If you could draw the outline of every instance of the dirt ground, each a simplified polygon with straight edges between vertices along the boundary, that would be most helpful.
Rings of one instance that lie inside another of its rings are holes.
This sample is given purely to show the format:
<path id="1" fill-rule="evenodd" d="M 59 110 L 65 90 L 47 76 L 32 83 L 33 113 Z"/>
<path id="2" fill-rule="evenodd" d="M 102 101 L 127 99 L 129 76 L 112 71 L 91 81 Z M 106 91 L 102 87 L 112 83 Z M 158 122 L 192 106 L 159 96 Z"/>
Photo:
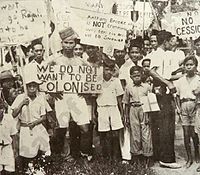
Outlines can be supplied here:
<path id="1" fill-rule="evenodd" d="M 200 173 L 197 173 L 196 170 L 197 166 L 198 168 L 198 164 L 197 163 L 193 163 L 193 164 L 190 168 L 186 169 L 184 166 L 186 162 L 186 153 L 184 145 L 183 135 L 183 131 L 181 125 L 179 124 L 177 124 L 176 128 L 176 132 L 175 145 L 176 159 L 177 163 L 181 164 L 183 168 L 177 169 L 161 168 L 158 163 L 155 163 L 152 169 L 155 173 L 155 174 L 160 175 L 200 175 Z"/>

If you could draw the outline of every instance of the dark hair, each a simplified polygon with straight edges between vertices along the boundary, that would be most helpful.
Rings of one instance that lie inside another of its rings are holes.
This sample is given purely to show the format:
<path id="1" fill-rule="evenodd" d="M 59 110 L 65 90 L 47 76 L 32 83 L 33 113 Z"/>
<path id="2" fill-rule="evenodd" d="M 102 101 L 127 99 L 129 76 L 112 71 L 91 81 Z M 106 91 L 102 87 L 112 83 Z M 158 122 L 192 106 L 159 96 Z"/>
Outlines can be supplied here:
<path id="1" fill-rule="evenodd" d="M 146 59 L 143 59 L 141 64 L 143 65 L 145 61 L 149 61 L 151 64 L 151 60 L 148 58 L 144 58 Z"/>
<path id="2" fill-rule="evenodd" d="M 197 42 L 198 43 L 200 41 L 200 37 L 198 37 L 195 41 L 194 39 L 194 44 L 195 46 Z"/>
<path id="3" fill-rule="evenodd" d="M 164 41 L 168 41 L 173 37 L 175 36 L 171 34 L 172 33 L 165 30 L 161 30 L 158 34 L 157 37 L 158 45 L 160 45 L 164 43 Z"/>
<path id="4" fill-rule="evenodd" d="M 103 67 L 109 67 L 110 69 L 114 69 L 115 65 L 115 61 L 111 59 L 105 54 L 103 52 L 103 54 L 105 58 L 103 61 Z"/>
<path id="5" fill-rule="evenodd" d="M 31 48 L 34 49 L 34 46 L 37 45 L 42 45 L 43 49 L 44 47 L 41 40 L 39 39 L 35 39 L 37 40 L 33 40 L 31 43 Z"/>
<path id="6" fill-rule="evenodd" d="M 143 71 L 143 68 L 139 66 L 134 66 L 132 67 L 131 67 L 130 71 L 130 75 L 134 73 L 132 72 L 139 71 L 142 75 Z"/>
<path id="7" fill-rule="evenodd" d="M 184 59 L 183 64 L 184 65 L 185 65 L 187 61 L 192 60 L 197 68 L 198 64 L 198 62 L 197 58 L 193 55 L 189 55 L 191 56 L 188 56 Z"/>
<path id="8" fill-rule="evenodd" d="M 141 36 L 139 36 L 135 39 L 130 41 L 130 45 L 128 49 L 129 53 L 130 51 L 133 47 L 136 47 L 140 49 L 141 51 L 143 44 L 143 40 Z"/>

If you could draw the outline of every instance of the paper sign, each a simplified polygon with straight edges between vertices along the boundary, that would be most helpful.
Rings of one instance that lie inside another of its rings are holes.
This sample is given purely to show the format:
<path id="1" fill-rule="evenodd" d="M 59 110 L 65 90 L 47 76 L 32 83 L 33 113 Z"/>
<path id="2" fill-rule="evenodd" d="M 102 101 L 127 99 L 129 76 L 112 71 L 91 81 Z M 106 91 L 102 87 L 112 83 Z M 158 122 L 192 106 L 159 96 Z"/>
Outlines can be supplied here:
<path id="1" fill-rule="evenodd" d="M 112 45 L 108 43 L 112 43 L 114 49 L 123 49 L 124 47 L 126 36 L 126 30 L 131 29 L 132 29 L 133 25 L 133 22 L 129 19 L 128 18 L 115 15 L 111 14 L 106 14 L 94 12 L 83 10 L 77 9 L 73 9 L 71 19 L 71 25 L 76 31 L 80 37 L 83 44 L 93 45 L 102 47 L 106 45 Z"/>
<path id="2" fill-rule="evenodd" d="M 21 43 L 35 39 L 44 36 L 45 30 L 44 24 L 46 20 L 47 16 L 47 10 L 44 0 L 14 0 L 10 1 L 6 0 L 1 0 L 0 3 L 0 43 L 1 45 L 6 44 Z"/>
<path id="3" fill-rule="evenodd" d="M 75 93 L 100 93 L 102 90 L 101 83 L 103 79 L 103 68 L 94 67 L 90 66 L 81 66 L 61 65 L 57 65 L 53 66 L 49 65 L 45 65 L 41 66 L 37 65 L 37 78 L 44 83 L 42 85 L 41 87 L 42 91 L 50 92 L 54 92 Z"/>
<path id="4" fill-rule="evenodd" d="M 199 11 L 190 11 L 186 12 L 175 13 L 171 16 L 171 20 L 169 22 L 171 21 L 171 25 L 173 25 L 173 29 L 172 33 L 182 38 L 187 38 L 191 37 L 195 38 L 199 36 L 200 34 L 200 15 Z"/>

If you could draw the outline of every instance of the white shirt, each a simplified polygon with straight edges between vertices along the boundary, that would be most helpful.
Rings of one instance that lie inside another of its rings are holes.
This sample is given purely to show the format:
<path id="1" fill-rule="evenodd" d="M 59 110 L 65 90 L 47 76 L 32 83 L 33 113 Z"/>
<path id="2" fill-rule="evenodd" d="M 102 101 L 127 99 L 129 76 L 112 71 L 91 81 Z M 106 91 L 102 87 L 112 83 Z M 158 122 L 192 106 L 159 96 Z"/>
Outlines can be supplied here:
<path id="1" fill-rule="evenodd" d="M 196 96 L 191 92 L 194 90 L 198 87 L 200 87 L 200 77 L 198 75 L 194 75 L 196 76 L 190 81 L 192 82 L 188 82 L 187 78 L 186 80 L 186 75 L 182 77 L 178 80 L 174 82 L 175 85 L 177 89 L 177 90 L 178 95 L 179 93 L 180 99 L 187 98 L 196 99 Z"/>
<path id="2" fill-rule="evenodd" d="M 16 134 L 17 132 L 16 126 L 14 120 L 12 116 L 8 114 L 4 114 L 2 121 L 0 123 L 0 143 L 4 142 L 4 144 L 10 144 L 12 143 L 12 139 L 11 136 Z"/>
<path id="3" fill-rule="evenodd" d="M 117 96 L 119 96 L 123 94 L 124 92 L 119 78 L 112 78 L 108 81 L 103 80 L 102 85 L 102 93 L 98 96 L 97 101 L 97 105 L 100 106 L 116 105 L 118 104 L 117 100 Z"/>
<path id="4" fill-rule="evenodd" d="M 37 97 L 33 100 L 32 100 L 29 98 L 30 101 L 29 102 L 28 109 L 29 107 L 30 115 L 28 119 L 27 114 L 27 106 L 23 106 L 21 111 L 19 115 L 19 119 L 20 119 L 22 123 L 26 123 L 31 122 L 38 120 L 41 116 L 46 114 L 46 112 L 48 112 L 52 110 L 48 103 L 47 102 L 45 98 L 44 94 L 40 93 L 38 93 Z M 12 105 L 11 108 L 14 109 L 19 106 L 19 105 L 24 99 L 26 97 L 25 94 L 21 94 L 17 96 Z"/>
<path id="5" fill-rule="evenodd" d="M 174 60 L 173 58 L 175 57 L 174 52 L 170 51 L 164 51 L 164 50 L 160 48 L 156 48 L 158 49 L 145 57 L 149 58 L 151 61 L 151 67 L 156 67 L 154 66 L 158 67 L 157 72 L 159 75 L 166 79 L 170 79 L 171 77 L 171 73 L 177 69 L 178 69 L 178 67 L 173 65 Z"/>

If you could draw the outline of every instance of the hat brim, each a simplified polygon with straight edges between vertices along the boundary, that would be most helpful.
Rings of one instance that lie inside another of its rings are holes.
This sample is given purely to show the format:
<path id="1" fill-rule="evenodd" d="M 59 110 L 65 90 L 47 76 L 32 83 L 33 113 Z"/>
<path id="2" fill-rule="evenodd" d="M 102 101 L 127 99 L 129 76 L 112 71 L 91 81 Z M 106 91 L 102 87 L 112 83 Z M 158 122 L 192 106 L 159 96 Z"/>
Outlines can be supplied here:
<path id="1" fill-rule="evenodd" d="M 32 81 L 27 81 L 25 84 L 27 85 L 31 83 L 35 83 L 39 85 L 40 85 L 44 82 L 37 80 L 30 80 Z"/>

